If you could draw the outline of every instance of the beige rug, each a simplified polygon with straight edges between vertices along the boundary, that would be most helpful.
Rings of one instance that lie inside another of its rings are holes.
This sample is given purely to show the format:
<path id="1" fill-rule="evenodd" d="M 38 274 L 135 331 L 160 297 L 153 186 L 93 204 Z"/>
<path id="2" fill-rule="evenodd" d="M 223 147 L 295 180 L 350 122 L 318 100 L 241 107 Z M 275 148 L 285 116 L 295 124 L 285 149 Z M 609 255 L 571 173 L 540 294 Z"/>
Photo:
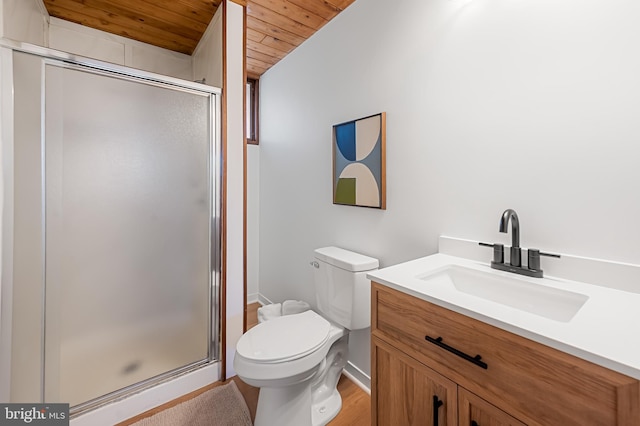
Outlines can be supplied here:
<path id="1" fill-rule="evenodd" d="M 216 387 L 178 405 L 136 422 L 131 426 L 248 426 L 252 425 L 249 411 L 242 395 L 234 382 L 230 380 L 228 384 Z"/>

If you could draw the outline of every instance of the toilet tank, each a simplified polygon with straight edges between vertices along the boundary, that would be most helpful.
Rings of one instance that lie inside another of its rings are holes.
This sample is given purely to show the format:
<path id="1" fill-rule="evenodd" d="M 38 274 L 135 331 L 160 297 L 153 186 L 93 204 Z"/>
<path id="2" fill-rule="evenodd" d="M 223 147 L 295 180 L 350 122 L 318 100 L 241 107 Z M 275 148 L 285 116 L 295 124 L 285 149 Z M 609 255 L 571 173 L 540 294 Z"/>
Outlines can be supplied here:
<path id="1" fill-rule="evenodd" d="M 335 247 L 326 247 L 314 250 L 315 261 L 311 263 L 314 268 L 314 279 L 317 305 L 319 310 L 329 319 L 350 330 L 356 330 L 370 327 L 370 282 L 366 277 L 367 272 L 378 268 L 379 264 L 378 260 L 358 253 Z"/>

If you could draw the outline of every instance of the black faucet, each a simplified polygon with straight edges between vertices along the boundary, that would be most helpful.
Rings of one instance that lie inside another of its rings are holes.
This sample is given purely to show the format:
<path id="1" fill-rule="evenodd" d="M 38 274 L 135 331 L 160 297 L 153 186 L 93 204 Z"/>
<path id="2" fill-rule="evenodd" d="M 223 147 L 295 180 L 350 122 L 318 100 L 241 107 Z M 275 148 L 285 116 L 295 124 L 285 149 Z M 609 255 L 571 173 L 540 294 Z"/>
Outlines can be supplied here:
<path id="1" fill-rule="evenodd" d="M 500 220 L 499 231 L 503 233 L 507 233 L 509 220 L 511 220 L 512 228 L 512 245 L 510 249 L 510 265 L 520 267 L 521 265 L 521 253 L 519 231 L 519 221 L 517 213 L 512 209 L 506 209 L 504 212 Z"/>
<path id="2" fill-rule="evenodd" d="M 512 229 L 512 245 L 510 249 L 510 260 L 509 264 L 504 262 L 503 250 L 504 248 L 503 244 L 491 244 L 479 242 L 480 245 L 494 248 L 494 257 L 491 263 L 491 268 L 533 277 L 537 277 L 542 278 L 543 272 L 540 268 L 540 256 L 544 256 L 560 258 L 560 255 L 540 252 L 538 249 L 528 249 L 528 267 L 522 267 L 519 228 L 519 221 L 517 213 L 512 209 L 508 209 L 504 211 L 500 220 L 499 231 L 507 234 L 509 221 L 511 221 Z"/>

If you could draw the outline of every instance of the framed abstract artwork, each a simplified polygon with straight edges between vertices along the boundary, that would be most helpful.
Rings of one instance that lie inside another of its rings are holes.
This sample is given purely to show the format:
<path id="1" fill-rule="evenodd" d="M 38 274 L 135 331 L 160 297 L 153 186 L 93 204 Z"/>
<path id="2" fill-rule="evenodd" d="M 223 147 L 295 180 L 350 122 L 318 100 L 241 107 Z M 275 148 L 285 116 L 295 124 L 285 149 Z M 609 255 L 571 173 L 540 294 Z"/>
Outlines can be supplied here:
<path id="1" fill-rule="evenodd" d="M 385 155 L 386 112 L 338 124 L 333 126 L 333 203 L 336 204 L 384 209 L 386 208 L 386 184 Z"/>

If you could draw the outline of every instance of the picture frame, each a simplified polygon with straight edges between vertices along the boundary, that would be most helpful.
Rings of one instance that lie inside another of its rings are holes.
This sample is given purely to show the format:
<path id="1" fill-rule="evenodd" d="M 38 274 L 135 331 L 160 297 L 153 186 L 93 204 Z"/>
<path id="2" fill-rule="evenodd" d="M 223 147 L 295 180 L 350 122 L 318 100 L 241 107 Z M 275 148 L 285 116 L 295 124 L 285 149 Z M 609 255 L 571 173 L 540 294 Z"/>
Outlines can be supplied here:
<path id="1" fill-rule="evenodd" d="M 382 112 L 377 114 L 333 125 L 333 204 L 374 208 L 382 210 L 386 209 L 386 113 Z"/>

